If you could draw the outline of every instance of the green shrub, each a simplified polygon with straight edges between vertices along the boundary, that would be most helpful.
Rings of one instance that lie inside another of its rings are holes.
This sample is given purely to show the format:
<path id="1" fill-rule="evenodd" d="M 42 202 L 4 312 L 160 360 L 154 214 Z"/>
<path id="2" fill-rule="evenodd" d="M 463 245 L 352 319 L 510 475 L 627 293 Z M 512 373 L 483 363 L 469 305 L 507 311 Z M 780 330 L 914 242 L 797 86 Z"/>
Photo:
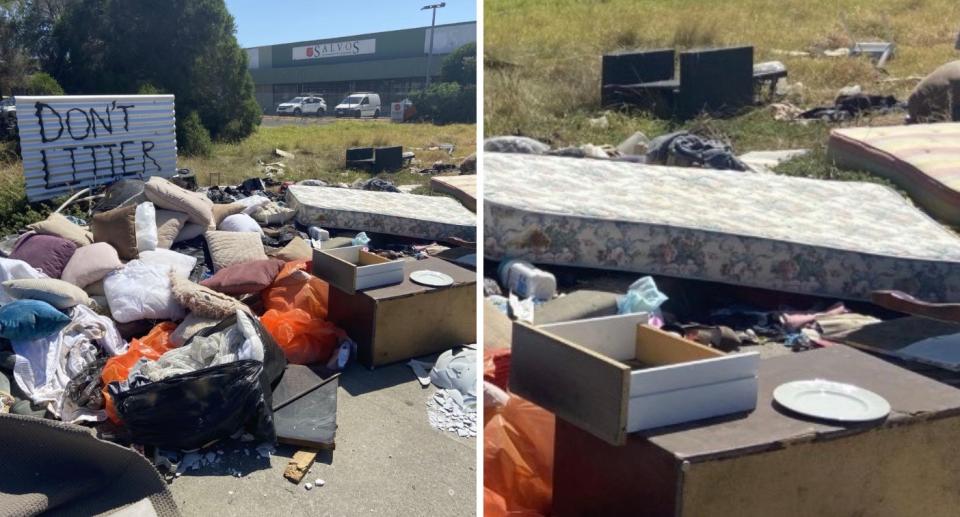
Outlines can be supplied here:
<path id="1" fill-rule="evenodd" d="M 441 77 L 444 82 L 453 82 L 463 85 L 476 85 L 476 47 L 475 43 L 469 43 L 456 49 L 443 60 L 441 67 Z"/>
<path id="2" fill-rule="evenodd" d="M 454 82 L 434 83 L 426 90 L 414 93 L 411 98 L 417 111 L 417 119 L 431 121 L 437 124 L 462 123 L 476 123 L 476 86 L 462 86 Z"/>
<path id="3" fill-rule="evenodd" d="M 209 132 L 201 121 L 197 111 L 191 111 L 186 117 L 177 117 L 176 131 L 178 154 L 185 156 L 209 156 L 212 154 L 213 146 Z"/>
<path id="4" fill-rule="evenodd" d="M 50 75 L 44 72 L 41 72 L 30 75 L 27 81 L 27 92 L 31 95 L 64 95 L 65 93 L 63 89 L 57 81 Z"/>

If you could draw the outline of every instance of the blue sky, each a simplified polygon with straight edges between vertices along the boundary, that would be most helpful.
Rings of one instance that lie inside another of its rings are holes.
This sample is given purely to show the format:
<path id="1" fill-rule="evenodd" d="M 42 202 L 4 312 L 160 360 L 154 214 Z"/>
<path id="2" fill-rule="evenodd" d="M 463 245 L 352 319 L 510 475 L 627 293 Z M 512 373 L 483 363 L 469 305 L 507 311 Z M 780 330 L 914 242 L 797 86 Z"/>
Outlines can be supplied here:
<path id="1" fill-rule="evenodd" d="M 236 20 L 238 41 L 243 48 L 306 40 L 327 38 L 424 26 L 429 26 L 431 22 L 431 10 L 421 11 L 422 6 L 438 3 L 442 0 L 373 0 L 361 1 L 297 0 L 274 0 L 266 3 L 261 0 L 226 0 L 227 8 Z M 443 24 L 476 20 L 476 0 L 444 0 L 447 6 L 437 10 L 437 24 Z"/>

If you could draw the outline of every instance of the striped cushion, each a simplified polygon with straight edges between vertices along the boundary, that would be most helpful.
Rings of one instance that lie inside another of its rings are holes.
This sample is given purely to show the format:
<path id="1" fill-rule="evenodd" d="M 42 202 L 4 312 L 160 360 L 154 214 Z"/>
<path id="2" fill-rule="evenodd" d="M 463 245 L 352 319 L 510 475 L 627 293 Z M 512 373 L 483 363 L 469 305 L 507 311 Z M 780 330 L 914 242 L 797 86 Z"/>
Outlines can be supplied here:
<path id="1" fill-rule="evenodd" d="M 841 167 L 865 170 L 889 179 L 909 193 L 916 203 L 929 212 L 949 224 L 960 225 L 960 123 L 940 123 L 882 127 L 864 127 L 836 129 L 831 132 L 828 149 L 829 156 Z"/>

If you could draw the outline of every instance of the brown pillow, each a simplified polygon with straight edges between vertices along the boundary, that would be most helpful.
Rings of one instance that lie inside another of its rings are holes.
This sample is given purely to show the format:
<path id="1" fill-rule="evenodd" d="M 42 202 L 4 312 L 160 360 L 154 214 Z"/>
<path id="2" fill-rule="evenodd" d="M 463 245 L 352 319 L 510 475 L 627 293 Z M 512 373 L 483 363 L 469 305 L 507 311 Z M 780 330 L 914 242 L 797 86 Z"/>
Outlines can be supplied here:
<path id="1" fill-rule="evenodd" d="M 93 217 L 91 225 L 95 242 L 106 242 L 116 249 L 119 257 L 123 260 L 131 260 L 138 257 L 138 252 L 135 221 L 136 205 L 132 205 L 117 208 L 97 214 Z"/>
<path id="2" fill-rule="evenodd" d="M 185 224 L 187 220 L 187 216 L 185 213 L 158 209 L 156 212 L 156 220 L 158 240 L 157 248 L 169 249 Z"/>
<path id="3" fill-rule="evenodd" d="M 204 235 L 212 263 L 214 272 L 232 265 L 267 259 L 259 233 L 248 232 L 207 231 Z"/>
<path id="4" fill-rule="evenodd" d="M 286 246 L 273 254 L 274 257 L 286 262 L 304 259 L 311 260 L 313 256 L 313 247 L 303 239 L 298 236 L 293 238 Z"/>
<path id="5" fill-rule="evenodd" d="M 256 293 L 270 286 L 285 262 L 277 259 L 267 259 L 233 265 L 222 269 L 209 278 L 201 282 L 201 285 L 222 293 L 233 295 L 239 295 Z"/>
<path id="6" fill-rule="evenodd" d="M 240 203 L 231 203 L 229 204 L 214 204 L 212 209 L 214 218 L 214 225 L 218 228 L 224 219 L 229 216 L 241 213 L 247 207 Z"/>
<path id="7" fill-rule="evenodd" d="M 235 314 L 237 309 L 247 310 L 246 306 L 237 300 L 229 296 L 182 278 L 171 272 L 170 277 L 172 293 L 178 303 L 189 310 L 191 314 L 204 318 L 210 318 L 221 320 Z"/>
<path id="8" fill-rule="evenodd" d="M 146 196 L 156 207 L 186 213 L 189 221 L 208 227 L 213 223 L 212 207 L 213 203 L 207 196 L 186 190 L 161 177 L 153 176 L 144 184 L 144 192 Z"/>
<path id="9" fill-rule="evenodd" d="M 42 235 L 54 235 L 72 241 L 79 247 L 93 243 L 93 237 L 91 233 L 84 228 L 72 222 L 64 216 L 58 213 L 52 213 L 44 220 L 28 225 L 27 228 L 36 232 Z"/>

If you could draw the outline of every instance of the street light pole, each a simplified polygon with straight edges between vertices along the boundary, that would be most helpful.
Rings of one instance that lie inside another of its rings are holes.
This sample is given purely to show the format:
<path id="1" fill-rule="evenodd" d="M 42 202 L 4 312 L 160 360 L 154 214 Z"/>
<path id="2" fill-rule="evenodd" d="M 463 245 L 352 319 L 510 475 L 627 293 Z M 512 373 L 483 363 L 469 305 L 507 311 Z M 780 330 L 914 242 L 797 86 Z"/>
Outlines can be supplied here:
<path id="1" fill-rule="evenodd" d="M 431 78 L 430 75 L 434 40 L 436 13 L 437 8 L 441 8 L 445 7 L 445 2 L 440 2 L 442 3 L 429 5 L 422 7 L 421 10 L 433 9 L 430 37 L 429 49 L 427 63 L 426 77 L 425 79 L 426 87 L 429 87 Z"/>

